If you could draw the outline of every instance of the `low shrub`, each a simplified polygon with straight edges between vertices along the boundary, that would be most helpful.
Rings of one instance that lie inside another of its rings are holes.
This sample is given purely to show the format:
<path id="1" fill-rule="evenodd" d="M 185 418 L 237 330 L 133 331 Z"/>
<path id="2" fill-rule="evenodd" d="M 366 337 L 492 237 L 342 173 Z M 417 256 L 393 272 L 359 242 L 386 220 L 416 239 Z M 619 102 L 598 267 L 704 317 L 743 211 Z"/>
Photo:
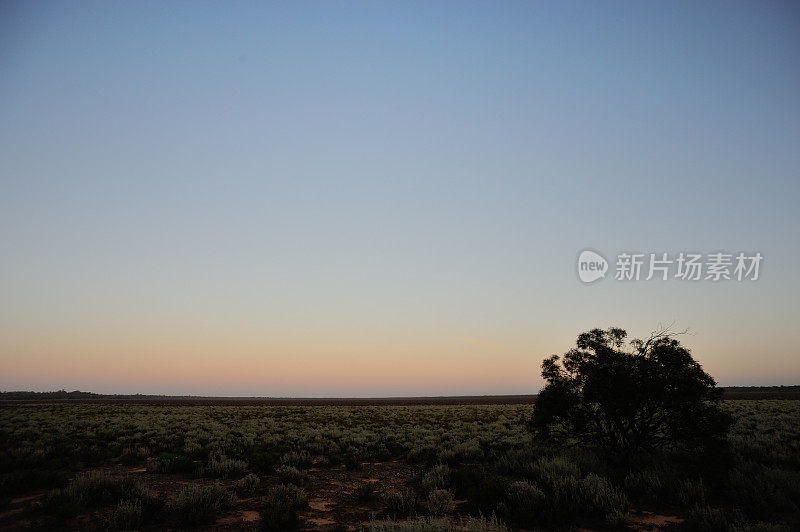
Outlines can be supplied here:
<path id="1" fill-rule="evenodd" d="M 371 522 L 367 530 L 370 532 L 449 532 L 455 529 L 447 519 L 427 517 L 415 517 L 415 518 L 400 522 L 388 521 L 375 521 Z"/>
<path id="2" fill-rule="evenodd" d="M 219 515 L 232 506 L 236 497 L 218 482 L 215 484 L 206 486 L 192 485 L 187 486 L 180 491 L 178 495 L 169 505 L 169 509 L 180 523 L 184 525 L 202 525 L 214 523 Z"/>
<path id="3" fill-rule="evenodd" d="M 433 467 L 424 474 L 422 481 L 422 488 L 423 492 L 427 493 L 435 489 L 445 489 L 449 487 L 450 479 L 450 468 L 445 464 L 440 464 Z"/>
<path id="4" fill-rule="evenodd" d="M 238 494 L 244 496 L 254 496 L 260 486 L 260 478 L 254 474 L 249 474 L 237 481 L 235 489 Z"/>
<path id="5" fill-rule="evenodd" d="M 533 499 L 528 512 L 524 510 L 525 504 L 515 509 L 524 513 L 519 519 L 532 520 L 538 524 L 576 524 L 586 520 L 600 521 L 613 526 L 621 525 L 627 517 L 628 501 L 623 492 L 614 486 L 606 479 L 597 475 L 589 475 L 582 479 L 571 476 L 560 478 L 549 475 L 542 476 L 550 483 L 534 486 L 544 494 L 544 498 L 540 500 L 540 496 L 535 490 L 515 483 L 508 487 L 514 490 L 513 495 L 509 494 L 508 500 L 497 507 L 502 514 L 512 516 L 515 508 L 508 506 L 516 500 L 517 504 L 526 497 L 526 491 Z"/>
<path id="6" fill-rule="evenodd" d="M 93 471 L 77 475 L 65 488 L 55 490 L 49 494 L 44 505 L 46 511 L 63 516 L 73 516 L 85 509 L 105 506 L 119 501 L 123 499 L 142 499 L 148 496 L 147 488 L 138 480 L 127 477 L 115 478 L 105 471 Z"/>
<path id="7" fill-rule="evenodd" d="M 671 491 L 668 481 L 662 472 L 654 469 L 646 469 L 648 470 L 634 471 L 630 472 L 625 478 L 623 483 L 625 492 L 628 497 L 644 503 L 652 503 L 664 500 L 669 497 Z"/>
<path id="8" fill-rule="evenodd" d="M 67 473 L 63 471 L 46 470 L 38 469 L 28 469 L 6 474 L 0 475 L 0 498 L 8 497 L 29 491 L 33 489 L 49 489 L 63 487 L 67 484 L 69 477 Z"/>
<path id="9" fill-rule="evenodd" d="M 376 497 L 375 486 L 374 482 L 365 482 L 358 485 L 355 490 L 355 497 L 358 502 L 363 503 L 369 503 L 374 501 Z"/>
<path id="10" fill-rule="evenodd" d="M 530 475 L 537 485 L 544 486 L 553 486 L 565 479 L 579 479 L 581 475 L 580 470 L 574 461 L 569 460 L 565 457 L 544 457 L 530 464 L 529 469 Z"/>
<path id="11" fill-rule="evenodd" d="M 146 447 L 138 446 L 140 447 L 126 447 L 122 452 L 120 456 L 120 462 L 124 465 L 136 465 L 145 461 L 150 456 L 150 450 Z"/>
<path id="12" fill-rule="evenodd" d="M 109 518 L 108 527 L 113 530 L 134 530 L 139 528 L 143 522 L 143 513 L 141 500 L 137 499 L 128 499 L 119 502 L 112 512 Z"/>
<path id="13" fill-rule="evenodd" d="M 237 478 L 243 476 L 247 471 L 248 464 L 244 461 L 228 458 L 224 456 L 212 456 L 202 471 L 203 476 L 214 478 Z"/>
<path id="14" fill-rule="evenodd" d="M 460 442 L 449 448 L 439 451 L 437 457 L 439 461 L 447 464 L 454 465 L 465 462 L 473 462 L 485 460 L 485 455 L 479 441 L 475 438 Z"/>
<path id="15" fill-rule="evenodd" d="M 416 493 L 412 490 L 408 488 L 402 491 L 392 490 L 385 493 L 383 498 L 389 514 L 394 517 L 404 517 L 413 513 L 417 506 L 418 501 Z"/>
<path id="16" fill-rule="evenodd" d="M 313 457 L 307 451 L 303 450 L 304 451 L 291 451 L 283 455 L 280 460 L 280 464 L 286 466 L 292 466 L 301 469 L 308 469 L 313 463 Z"/>
<path id="17" fill-rule="evenodd" d="M 305 491 L 293 484 L 282 484 L 272 487 L 262 501 L 259 511 L 262 525 L 266 530 L 287 530 L 296 528 L 299 524 L 298 511 L 308 508 L 308 497 Z"/>
<path id="18" fill-rule="evenodd" d="M 188 456 L 194 459 L 203 459 L 207 457 L 207 451 L 203 446 L 196 442 L 192 441 L 189 441 L 184 444 L 183 453 Z"/>
<path id="19" fill-rule="evenodd" d="M 343 458 L 343 462 L 347 470 L 354 471 L 360 470 L 362 467 L 362 462 L 361 458 L 359 454 L 355 452 L 348 452 Z"/>
<path id="20" fill-rule="evenodd" d="M 282 465 L 277 468 L 276 471 L 280 483 L 287 484 L 294 484 L 301 487 L 308 479 L 308 474 L 294 466 Z"/>
<path id="21" fill-rule="evenodd" d="M 451 471 L 451 485 L 458 498 L 468 501 L 462 508 L 475 513 L 480 512 L 486 515 L 491 514 L 503 500 L 510 480 L 497 472 L 494 468 L 480 464 L 469 464 Z"/>
<path id="22" fill-rule="evenodd" d="M 544 512 L 545 504 L 545 495 L 543 491 L 533 484 L 527 481 L 517 481 L 511 483 L 508 487 L 505 499 L 498 507 L 499 513 L 510 523 L 524 527 L 540 521 Z"/>
<path id="23" fill-rule="evenodd" d="M 771 520 L 776 515 L 797 513 L 800 509 L 800 472 L 771 467 L 759 466 L 753 463 L 744 463 L 730 473 L 726 487 L 728 497 L 736 506 L 740 508 L 753 520 Z"/>
<path id="24" fill-rule="evenodd" d="M 678 487 L 678 498 L 681 504 L 685 507 L 703 506 L 705 504 L 707 497 L 707 492 L 702 480 L 698 478 L 694 480 L 684 480 L 679 482 Z"/>
<path id="25" fill-rule="evenodd" d="M 245 455 L 250 466 L 254 471 L 266 474 L 271 473 L 279 462 L 279 457 L 276 451 L 263 444 L 259 444 L 254 446 L 245 453 Z"/>
<path id="26" fill-rule="evenodd" d="M 727 532 L 738 527 L 750 530 L 745 526 L 746 518 L 742 512 L 734 509 L 726 509 L 713 507 L 706 505 L 696 505 L 691 510 L 688 518 L 682 524 L 681 528 L 685 530 L 709 532 Z"/>
<path id="27" fill-rule="evenodd" d="M 792 530 L 789 526 L 785 525 L 765 522 L 757 522 L 755 523 L 748 523 L 744 525 L 732 525 L 728 532 L 791 532 Z"/>
<path id="28" fill-rule="evenodd" d="M 427 495 L 426 504 L 428 511 L 434 516 L 443 516 L 448 514 L 453 510 L 454 502 L 454 497 L 452 491 L 441 489 L 434 489 Z"/>
<path id="29" fill-rule="evenodd" d="M 589 475 L 580 482 L 580 495 L 581 505 L 591 517 L 602 518 L 608 525 L 618 525 L 625 521 L 629 504 L 623 492 L 614 486 L 605 478 L 595 475 Z"/>
<path id="30" fill-rule="evenodd" d="M 196 469 L 196 464 L 188 457 L 184 455 L 176 455 L 169 453 L 161 453 L 158 457 L 148 460 L 146 469 L 150 472 L 167 474 L 180 473 L 193 473 Z"/>
<path id="31" fill-rule="evenodd" d="M 366 529 L 370 532 L 451 532 L 455 530 L 462 530 L 466 532 L 510 532 L 509 528 L 494 516 L 489 519 L 470 517 L 466 522 L 451 520 L 447 518 L 425 517 L 416 517 L 403 522 L 385 521 L 372 521 Z"/>

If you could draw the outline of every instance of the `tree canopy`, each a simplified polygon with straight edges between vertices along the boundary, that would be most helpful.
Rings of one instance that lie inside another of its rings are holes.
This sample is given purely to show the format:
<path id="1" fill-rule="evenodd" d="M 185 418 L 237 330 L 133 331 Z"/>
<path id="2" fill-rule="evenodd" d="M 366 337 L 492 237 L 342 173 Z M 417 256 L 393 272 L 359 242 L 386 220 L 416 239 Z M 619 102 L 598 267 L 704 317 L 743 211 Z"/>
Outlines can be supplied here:
<path id="1" fill-rule="evenodd" d="M 666 447 L 709 447 L 723 442 L 731 421 L 720 408 L 721 394 L 714 381 L 668 328 L 661 328 L 645 340 L 633 340 L 626 344 L 627 331 L 617 328 L 594 329 L 579 335 L 576 346 L 561 357 L 554 355 L 542 363 L 542 375 L 547 383 L 538 395 L 531 426 L 540 437 L 553 440 L 582 442 L 599 446 L 613 454 L 629 456 L 639 451 L 650 451 Z"/>

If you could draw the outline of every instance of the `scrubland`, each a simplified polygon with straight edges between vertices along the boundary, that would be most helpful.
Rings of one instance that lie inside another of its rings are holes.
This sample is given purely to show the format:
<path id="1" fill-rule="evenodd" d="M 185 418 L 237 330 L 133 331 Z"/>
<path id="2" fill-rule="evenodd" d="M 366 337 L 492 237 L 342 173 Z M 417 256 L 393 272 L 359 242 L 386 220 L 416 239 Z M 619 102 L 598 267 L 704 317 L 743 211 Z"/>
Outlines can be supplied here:
<path id="1" fill-rule="evenodd" d="M 165 528 L 431 530 L 587 529 L 788 530 L 800 527 L 800 400 L 726 401 L 725 407 L 737 420 L 729 437 L 730 452 L 714 457 L 696 457 L 678 450 L 639 457 L 623 466 L 587 446 L 548 447 L 535 441 L 527 427 L 533 405 L 391 406 L 148 406 L 117 404 L 24 404 L 0 407 L 0 528 L 160 529 Z"/>

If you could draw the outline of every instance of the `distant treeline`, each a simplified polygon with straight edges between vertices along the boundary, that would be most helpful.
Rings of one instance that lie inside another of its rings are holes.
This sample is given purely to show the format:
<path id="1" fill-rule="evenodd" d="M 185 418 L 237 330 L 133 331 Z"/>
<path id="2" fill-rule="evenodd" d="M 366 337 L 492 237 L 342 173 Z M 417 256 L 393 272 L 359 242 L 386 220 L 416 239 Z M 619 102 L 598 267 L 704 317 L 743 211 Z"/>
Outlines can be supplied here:
<path id="1" fill-rule="evenodd" d="M 800 392 L 800 385 L 795 385 L 785 386 L 740 386 L 722 387 L 723 390 L 727 392 L 746 392 L 769 393 L 796 393 Z"/>
<path id="2" fill-rule="evenodd" d="M 178 396 L 158 395 L 136 394 L 124 395 L 126 394 L 99 394 L 91 392 L 77 391 L 68 392 L 63 389 L 58 391 L 45 392 L 23 391 L 10 391 L 6 392 L 0 391 L 0 400 L 52 400 L 75 399 L 117 399 L 121 400 L 130 399 L 186 399 L 195 398 L 192 396 Z"/>
<path id="3" fill-rule="evenodd" d="M 335 403 L 348 404 L 379 404 L 383 403 L 430 404 L 509 403 L 527 403 L 535 399 L 535 395 L 457 396 L 435 397 L 357 398 L 295 398 L 184 396 L 137 394 L 100 394 L 89 392 L 60 390 L 49 392 L 17 391 L 0 392 L 0 401 L 62 401 L 66 400 L 89 401 L 153 401 L 204 402 L 217 400 L 226 402 L 266 402 L 278 404 L 331 404 Z M 727 398 L 756 398 L 763 395 L 767 398 L 778 398 L 782 396 L 796 398 L 800 397 L 800 385 L 788 386 L 746 386 L 722 387 Z"/>

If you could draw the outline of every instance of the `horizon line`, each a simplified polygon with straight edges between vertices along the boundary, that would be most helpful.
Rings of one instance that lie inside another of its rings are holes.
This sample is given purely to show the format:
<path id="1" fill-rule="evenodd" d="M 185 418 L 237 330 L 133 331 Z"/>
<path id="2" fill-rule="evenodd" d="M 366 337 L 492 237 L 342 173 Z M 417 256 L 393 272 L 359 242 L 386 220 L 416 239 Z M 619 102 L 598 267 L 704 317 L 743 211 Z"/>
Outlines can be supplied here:
<path id="1" fill-rule="evenodd" d="M 56 394 L 60 393 L 71 394 L 84 394 L 105 397 L 125 397 L 195 399 L 236 399 L 291 400 L 392 400 L 427 399 L 493 398 L 535 397 L 541 390 L 529 393 L 505 394 L 467 394 L 445 395 L 397 395 L 375 396 L 278 396 L 256 395 L 208 395 L 186 394 L 136 393 L 102 393 L 79 390 L 68 391 L 64 389 L 47 391 L 19 390 L 0 390 L 0 395 L 9 394 Z M 779 385 L 736 385 L 716 386 L 717 389 L 734 389 L 739 388 L 762 389 L 791 388 L 800 388 L 800 384 L 783 384 Z"/>

